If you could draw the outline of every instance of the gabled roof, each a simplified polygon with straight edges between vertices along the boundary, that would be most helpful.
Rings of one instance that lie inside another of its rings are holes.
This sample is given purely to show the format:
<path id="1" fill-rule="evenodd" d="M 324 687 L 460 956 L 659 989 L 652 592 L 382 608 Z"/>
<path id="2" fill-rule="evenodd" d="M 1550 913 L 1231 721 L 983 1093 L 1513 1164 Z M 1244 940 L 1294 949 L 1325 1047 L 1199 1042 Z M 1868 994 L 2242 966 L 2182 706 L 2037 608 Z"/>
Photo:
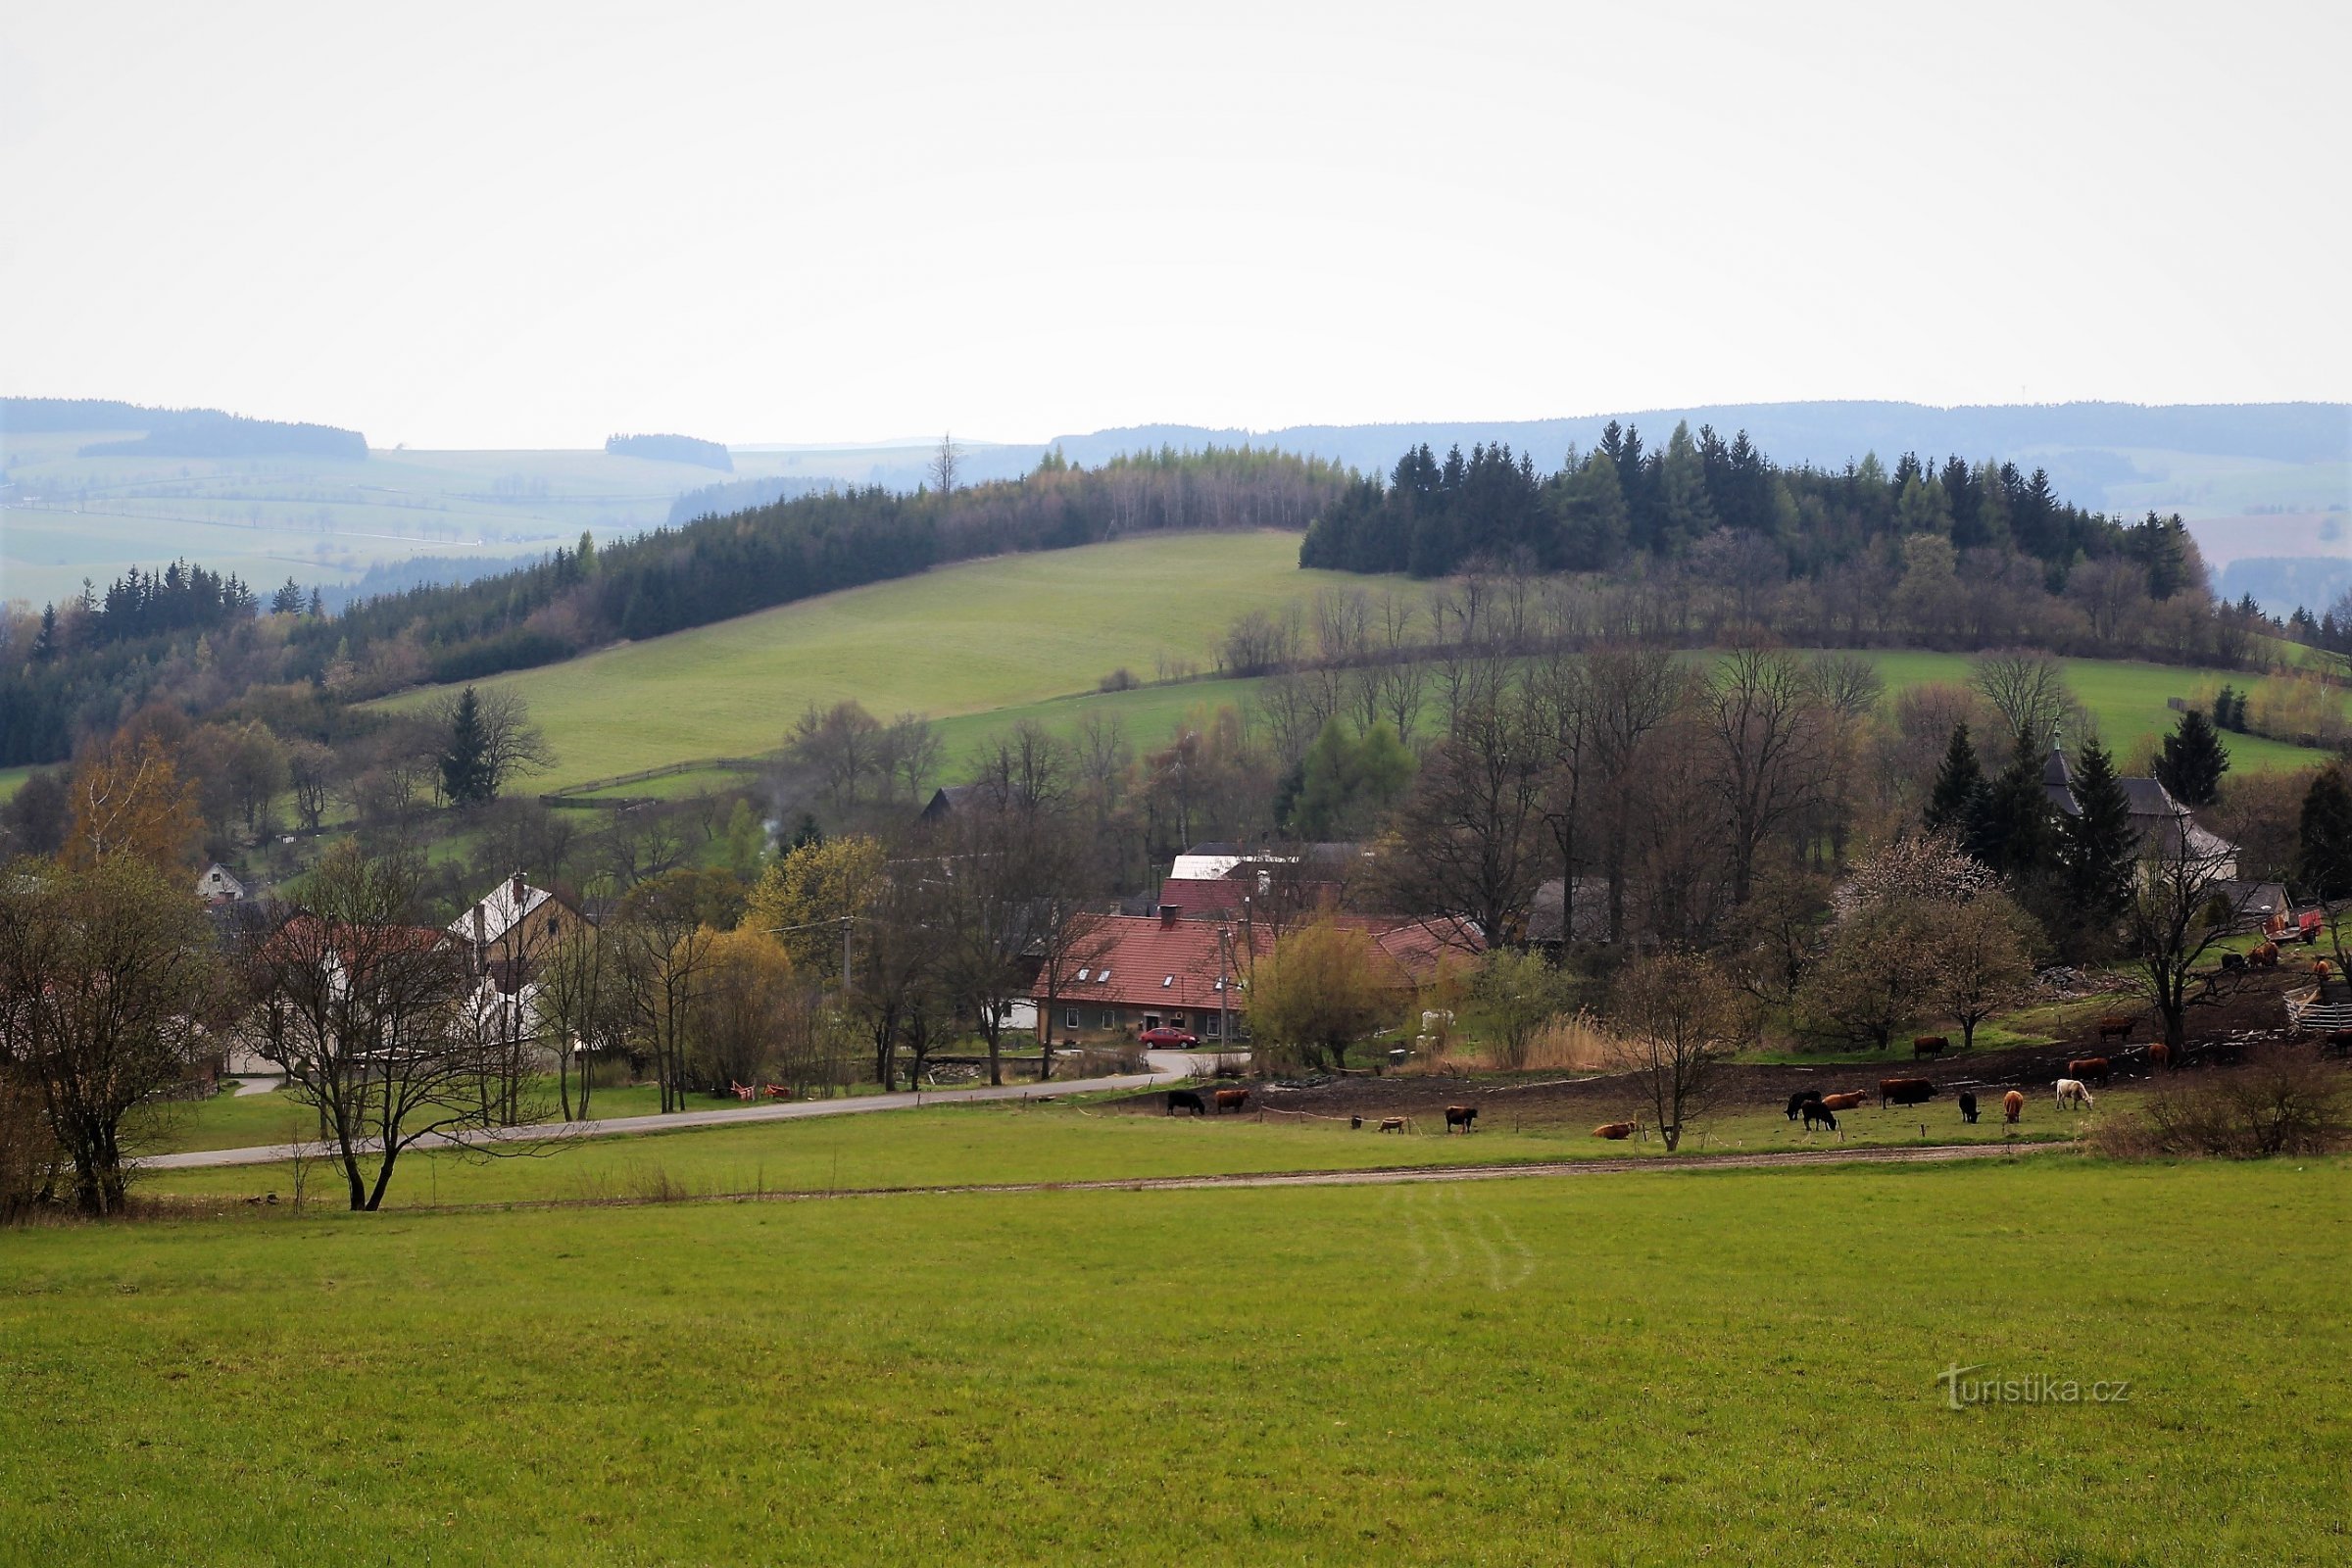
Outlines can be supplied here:
<path id="1" fill-rule="evenodd" d="M 481 911 L 483 918 L 479 940 L 492 943 L 500 941 L 519 922 L 546 904 L 554 896 L 544 890 L 531 886 L 516 877 L 503 881 L 490 893 L 470 906 L 445 929 L 451 934 L 467 941 L 476 940 L 475 911 Z"/>
<path id="2" fill-rule="evenodd" d="M 1155 916 L 1111 916 L 1097 927 L 1094 958 L 1063 978 L 1054 999 L 1063 1004 L 1154 1007 L 1191 1011 L 1215 1010 L 1222 1004 L 1243 1011 L 1247 994 L 1237 987 L 1229 999 L 1220 987 L 1219 932 L 1231 933 L 1234 980 L 1246 973 L 1252 946 L 1258 957 L 1272 951 L 1276 937 L 1266 925 L 1250 927 L 1210 920 L 1164 920 Z M 1432 976 L 1448 955 L 1474 954 L 1485 947 L 1472 926 L 1449 918 L 1419 920 L 1395 916 L 1347 914 L 1330 916 L 1339 926 L 1363 933 L 1394 972 L 1394 984 L 1414 985 Z"/>

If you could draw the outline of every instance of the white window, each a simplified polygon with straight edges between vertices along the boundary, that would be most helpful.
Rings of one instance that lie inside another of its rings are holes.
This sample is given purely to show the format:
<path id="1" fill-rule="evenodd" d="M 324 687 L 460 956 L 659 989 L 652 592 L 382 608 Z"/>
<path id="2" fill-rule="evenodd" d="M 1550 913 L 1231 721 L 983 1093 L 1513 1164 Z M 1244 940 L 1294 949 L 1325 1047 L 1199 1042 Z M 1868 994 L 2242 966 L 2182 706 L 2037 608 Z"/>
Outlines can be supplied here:
<path id="1" fill-rule="evenodd" d="M 1080 1020 L 1080 1011 L 1076 1006 L 1065 1007 L 1065 1028 L 1074 1030 L 1082 1027 Z"/>
<path id="2" fill-rule="evenodd" d="M 1077 980 L 1083 983 L 1091 978 L 1091 966 L 1087 967 L 1082 967 L 1077 973 Z"/>
<path id="3" fill-rule="evenodd" d="M 1102 1011 L 1100 1027 L 1106 1030 L 1117 1028 L 1117 1014 L 1108 1008 Z"/>
<path id="4" fill-rule="evenodd" d="M 1111 978 L 1111 971 L 1107 968 L 1103 968 L 1097 974 L 1096 979 L 1098 983 L 1107 984 Z"/>
<path id="5" fill-rule="evenodd" d="M 1173 981 L 1175 977 L 1172 973 L 1163 978 L 1163 989 L 1172 987 Z"/>

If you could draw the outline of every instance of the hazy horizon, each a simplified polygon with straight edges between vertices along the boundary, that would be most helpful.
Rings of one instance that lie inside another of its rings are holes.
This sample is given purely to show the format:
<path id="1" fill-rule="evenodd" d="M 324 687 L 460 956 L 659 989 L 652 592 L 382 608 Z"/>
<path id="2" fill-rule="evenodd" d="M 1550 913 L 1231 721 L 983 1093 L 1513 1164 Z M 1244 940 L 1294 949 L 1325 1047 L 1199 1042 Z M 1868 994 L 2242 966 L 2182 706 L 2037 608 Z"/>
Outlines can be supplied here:
<path id="1" fill-rule="evenodd" d="M 741 5 L 654 20 L 573 7 L 429 5 L 363 16 L 269 3 L 201 9 L 102 3 L 21 15 L 0 54 L 0 152 L 15 178 L 0 249 L 13 392 L 199 406 L 360 428 L 379 447 L 587 447 L 615 430 L 677 430 L 736 444 L 870 444 L 944 429 L 1002 443 L 1160 421 L 1250 429 L 1835 398 L 1933 404 L 2340 402 L 2352 394 L 2352 313 L 2337 282 L 2352 225 L 2338 198 L 2331 68 L 2352 41 L 2346 14 L 2273 4 L 2223 29 L 2193 12 L 2006 6 L 1953 21 L 1824 3 L 1792 11 L 1468 8 L 1436 22 L 1403 6 L 1113 16 L 1094 7 L 779 9 Z"/>

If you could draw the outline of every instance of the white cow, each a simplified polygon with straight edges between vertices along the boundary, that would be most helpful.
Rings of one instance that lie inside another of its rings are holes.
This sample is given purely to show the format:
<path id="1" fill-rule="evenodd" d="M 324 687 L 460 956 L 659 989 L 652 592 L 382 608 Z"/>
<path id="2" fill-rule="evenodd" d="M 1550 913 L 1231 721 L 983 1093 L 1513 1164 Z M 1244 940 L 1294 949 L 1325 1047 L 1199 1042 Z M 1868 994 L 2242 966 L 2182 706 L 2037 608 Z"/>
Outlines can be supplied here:
<path id="1" fill-rule="evenodd" d="M 2079 1107 L 2087 1107 L 2094 1104 L 2095 1101 L 2087 1087 L 2081 1081 L 2069 1078 L 2060 1078 L 2055 1085 L 2056 1107 L 2063 1110 L 2071 1103 Z"/>

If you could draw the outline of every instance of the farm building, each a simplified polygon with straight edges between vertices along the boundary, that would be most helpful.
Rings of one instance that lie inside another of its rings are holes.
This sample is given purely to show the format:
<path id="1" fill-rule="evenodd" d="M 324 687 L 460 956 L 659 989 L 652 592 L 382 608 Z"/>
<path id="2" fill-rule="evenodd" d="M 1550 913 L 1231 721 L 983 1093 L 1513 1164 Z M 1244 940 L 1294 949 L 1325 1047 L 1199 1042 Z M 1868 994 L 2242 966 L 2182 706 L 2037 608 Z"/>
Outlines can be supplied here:
<path id="1" fill-rule="evenodd" d="M 1189 1031 L 1205 1042 L 1225 1040 L 1228 1018 L 1235 1038 L 1246 1029 L 1249 972 L 1255 958 L 1273 950 L 1275 930 L 1264 923 L 1187 918 L 1181 907 L 1164 904 L 1155 914 L 1103 916 L 1051 990 L 1044 973 L 1032 988 L 1041 1029 L 1050 1027 L 1054 1039 L 1085 1043 L 1129 1040 L 1149 1029 L 1167 1028 Z M 1436 974 L 1448 956 L 1467 957 L 1484 948 L 1474 929 L 1459 921 L 1344 914 L 1328 917 L 1363 933 L 1378 951 L 1400 998 Z"/>
<path id="2" fill-rule="evenodd" d="M 215 862 L 207 867 L 197 880 L 195 893 L 200 901 L 210 907 L 237 902 L 246 898 L 246 890 L 242 882 L 220 863 Z"/>
<path id="3" fill-rule="evenodd" d="M 2214 874 L 2228 880 L 2236 879 L 2238 847 L 2198 825 L 2189 808 L 2181 804 L 2154 777 L 2119 779 L 2130 803 L 2132 826 L 2138 833 L 2143 856 L 2170 858 L 2180 854 L 2183 839 L 2194 858 L 2210 864 Z M 2062 750 L 2054 747 L 2044 764 L 2042 785 L 2054 810 L 2067 816 L 2082 814 L 2075 793 L 2073 771 Z"/>

